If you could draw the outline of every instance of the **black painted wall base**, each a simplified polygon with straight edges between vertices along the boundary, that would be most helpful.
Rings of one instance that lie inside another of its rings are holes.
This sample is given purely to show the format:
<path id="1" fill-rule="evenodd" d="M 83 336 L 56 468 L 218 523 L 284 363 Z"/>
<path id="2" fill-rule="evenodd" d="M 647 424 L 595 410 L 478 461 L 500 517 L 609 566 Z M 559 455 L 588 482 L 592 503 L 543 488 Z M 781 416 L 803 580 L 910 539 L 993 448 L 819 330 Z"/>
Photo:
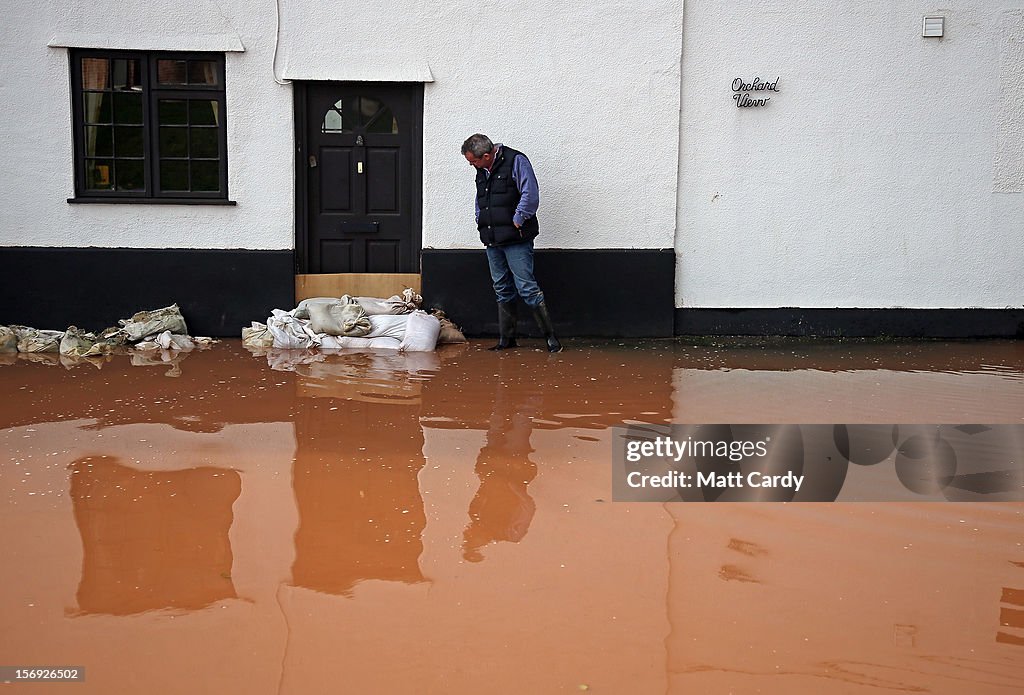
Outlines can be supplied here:
<path id="1" fill-rule="evenodd" d="M 535 273 L 559 336 L 630 337 L 671 337 L 673 333 L 675 260 L 674 250 L 588 249 L 538 249 L 535 253 Z M 497 335 L 497 311 L 485 252 L 482 247 L 478 250 L 449 250 L 427 249 L 422 252 L 422 291 L 425 305 L 441 308 L 470 337 Z M 519 334 L 536 337 L 540 334 L 529 310 L 520 302 Z"/>
<path id="2" fill-rule="evenodd" d="M 252 320 L 264 321 L 273 308 L 291 309 L 294 305 L 294 276 L 293 251 L 169 249 L 6 247 L 0 250 L 0 325 L 17 324 L 62 331 L 70 325 L 98 331 L 140 310 L 159 308 L 178 302 L 192 335 L 237 337 Z"/>
<path id="3" fill-rule="evenodd" d="M 253 320 L 264 321 L 272 309 L 294 307 L 294 251 L 3 247 L 0 252 L 0 325 L 17 324 L 61 330 L 71 325 L 98 331 L 138 311 L 179 303 L 192 334 L 234 338 Z M 592 249 L 588 250 L 537 249 L 535 273 L 546 295 L 552 317 L 560 336 L 626 337 L 717 336 L 925 337 L 932 338 L 1024 337 L 1024 309 L 752 309 L 674 308 L 675 259 L 673 250 Z M 485 254 L 482 250 L 423 250 L 422 255 L 422 287 L 426 306 L 441 308 L 472 337 L 497 335 L 496 309 Z M 539 332 L 525 306 L 521 306 L 520 334 L 539 338 Z"/>
<path id="4" fill-rule="evenodd" d="M 855 337 L 972 338 L 1024 338 L 1024 309 L 866 309 L 846 308 L 824 309 L 789 308 L 767 309 L 740 309 L 683 308 L 675 310 L 675 334 L 681 336 L 788 336 Z"/>

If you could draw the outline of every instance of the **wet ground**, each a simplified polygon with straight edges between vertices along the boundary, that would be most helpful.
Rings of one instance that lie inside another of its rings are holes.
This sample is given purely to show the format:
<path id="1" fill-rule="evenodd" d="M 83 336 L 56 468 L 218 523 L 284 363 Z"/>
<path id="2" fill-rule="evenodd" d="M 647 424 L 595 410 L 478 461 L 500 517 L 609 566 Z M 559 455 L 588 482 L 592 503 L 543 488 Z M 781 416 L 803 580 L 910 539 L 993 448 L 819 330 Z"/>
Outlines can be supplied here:
<path id="1" fill-rule="evenodd" d="M 1024 691 L 1024 503 L 630 504 L 611 501 L 611 426 L 631 423 L 1024 423 L 1024 342 L 778 344 L 573 343 L 560 355 L 522 349 L 495 355 L 476 342 L 427 354 L 249 354 L 234 340 L 171 362 L 120 355 L 96 362 L 10 359 L 0 369 L 0 597 L 0 665 L 84 665 L 85 683 L 7 686 L 33 693 L 614 693 L 1007 693 Z"/>

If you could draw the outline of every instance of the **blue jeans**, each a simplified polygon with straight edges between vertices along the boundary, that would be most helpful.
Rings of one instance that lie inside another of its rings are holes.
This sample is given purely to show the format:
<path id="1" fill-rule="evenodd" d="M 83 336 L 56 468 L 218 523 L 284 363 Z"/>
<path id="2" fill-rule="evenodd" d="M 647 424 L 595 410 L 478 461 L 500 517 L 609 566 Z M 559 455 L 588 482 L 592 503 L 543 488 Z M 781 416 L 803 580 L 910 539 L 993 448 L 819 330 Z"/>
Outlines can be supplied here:
<path id="1" fill-rule="evenodd" d="M 544 301 L 544 295 L 534 277 L 533 240 L 501 246 L 487 246 L 486 251 L 494 290 L 498 302 L 505 303 L 515 301 L 517 296 L 521 297 L 528 306 L 535 307 Z"/>

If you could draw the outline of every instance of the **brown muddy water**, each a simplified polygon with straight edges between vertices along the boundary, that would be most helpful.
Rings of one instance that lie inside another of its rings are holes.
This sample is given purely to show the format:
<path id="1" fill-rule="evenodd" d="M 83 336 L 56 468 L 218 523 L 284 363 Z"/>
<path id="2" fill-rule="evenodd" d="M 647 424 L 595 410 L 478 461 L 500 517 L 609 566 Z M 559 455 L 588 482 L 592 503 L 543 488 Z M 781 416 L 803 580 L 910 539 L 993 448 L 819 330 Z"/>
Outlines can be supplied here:
<path id="1" fill-rule="evenodd" d="M 1023 423 L 1024 419 L 1024 342 L 860 344 L 683 345 L 671 342 L 573 343 L 559 356 L 524 348 L 495 355 L 478 342 L 425 354 L 252 355 L 232 340 L 172 362 L 115 356 L 103 361 L 60 364 L 11 358 L 0 369 L 0 549 L 0 665 L 85 667 L 85 683 L 7 685 L 31 693 L 614 693 L 1007 693 L 1024 691 L 1024 505 L 1014 503 L 630 504 L 611 501 L 611 427 L 623 423 Z"/>

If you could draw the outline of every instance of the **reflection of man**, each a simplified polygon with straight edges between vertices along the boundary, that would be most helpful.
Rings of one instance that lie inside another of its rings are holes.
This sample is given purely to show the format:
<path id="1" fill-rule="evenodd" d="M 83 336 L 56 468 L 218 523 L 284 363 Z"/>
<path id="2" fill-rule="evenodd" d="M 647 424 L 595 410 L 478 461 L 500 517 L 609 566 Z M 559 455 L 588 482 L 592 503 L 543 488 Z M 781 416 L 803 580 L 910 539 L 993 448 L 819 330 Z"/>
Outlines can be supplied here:
<path id="1" fill-rule="evenodd" d="M 479 549 L 493 542 L 504 541 L 518 543 L 526 535 L 537 506 L 526 489 L 537 473 L 537 465 L 528 458 L 533 451 L 530 444 L 534 417 L 540 412 L 542 395 L 532 381 L 527 382 L 525 389 L 517 389 L 507 383 L 508 375 L 503 373 L 497 381 L 496 393 L 485 445 L 478 456 L 475 471 L 480 479 L 480 486 L 469 508 L 470 522 L 464 532 L 463 555 L 466 560 L 477 562 L 483 559 Z"/>
<path id="2" fill-rule="evenodd" d="M 537 323 L 544 335 L 550 352 L 560 352 L 562 348 L 556 337 L 542 292 L 534 277 L 533 240 L 540 232 L 536 214 L 539 204 L 539 189 L 533 169 L 526 155 L 501 144 L 495 145 L 486 135 L 474 134 L 463 143 L 462 152 L 469 163 L 477 169 L 476 220 L 481 241 L 485 245 L 493 285 L 498 305 L 499 341 L 492 349 L 498 350 L 516 347 L 517 295 L 533 310 Z"/>

